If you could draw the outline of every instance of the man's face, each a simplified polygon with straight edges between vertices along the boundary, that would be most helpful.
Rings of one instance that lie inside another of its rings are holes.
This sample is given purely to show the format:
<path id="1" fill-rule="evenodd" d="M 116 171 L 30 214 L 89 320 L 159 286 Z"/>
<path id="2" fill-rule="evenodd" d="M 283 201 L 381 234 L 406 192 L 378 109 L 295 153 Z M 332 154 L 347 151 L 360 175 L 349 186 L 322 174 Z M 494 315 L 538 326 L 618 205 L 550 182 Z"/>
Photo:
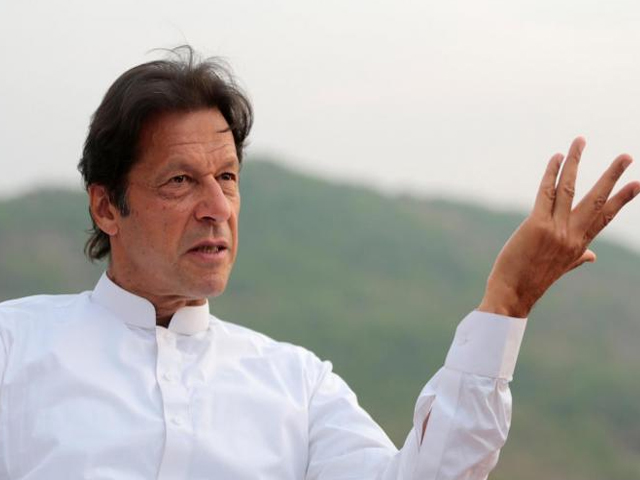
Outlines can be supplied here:
<path id="1" fill-rule="evenodd" d="M 127 197 L 130 214 L 126 216 L 117 215 L 117 234 L 111 236 L 111 259 L 110 272 L 121 286 L 153 301 L 160 298 L 191 301 L 221 294 L 225 288 L 236 256 L 238 240 L 238 216 L 240 207 L 239 180 L 239 163 L 233 137 L 224 118 L 218 110 L 210 109 L 184 113 L 166 113 L 152 120 L 142 129 L 139 147 L 139 158 L 129 174 Z"/>

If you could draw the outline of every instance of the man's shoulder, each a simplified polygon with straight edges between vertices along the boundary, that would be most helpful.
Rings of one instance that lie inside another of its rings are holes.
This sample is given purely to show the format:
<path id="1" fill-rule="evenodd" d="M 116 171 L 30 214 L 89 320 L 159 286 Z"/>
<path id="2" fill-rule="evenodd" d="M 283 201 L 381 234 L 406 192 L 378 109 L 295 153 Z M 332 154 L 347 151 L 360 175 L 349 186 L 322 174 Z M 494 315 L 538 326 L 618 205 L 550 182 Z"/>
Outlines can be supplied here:
<path id="1" fill-rule="evenodd" d="M 314 352 L 302 346 L 285 341 L 277 340 L 265 334 L 252 329 L 245 326 L 220 319 L 212 315 L 212 323 L 218 331 L 226 337 L 224 341 L 229 341 L 242 344 L 246 350 L 255 354 L 263 358 L 268 358 L 279 363 L 281 361 L 286 363 L 293 362 L 306 368 L 310 368 L 314 370 L 326 368 L 331 366 L 330 362 L 321 360 Z"/>
<path id="2" fill-rule="evenodd" d="M 311 354 L 311 352 L 305 348 L 285 341 L 277 340 L 267 335 L 240 324 L 221 319 L 211 314 L 212 324 L 222 331 L 225 335 L 252 345 L 257 349 L 271 351 L 271 350 L 293 352 L 301 354 Z"/>
<path id="3" fill-rule="evenodd" d="M 0 322 L 21 319 L 50 317 L 58 311 L 63 311 L 71 308 L 78 303 L 86 299 L 90 292 L 83 292 L 76 294 L 65 294 L 51 295 L 43 294 L 23 297 L 0 302 Z"/>

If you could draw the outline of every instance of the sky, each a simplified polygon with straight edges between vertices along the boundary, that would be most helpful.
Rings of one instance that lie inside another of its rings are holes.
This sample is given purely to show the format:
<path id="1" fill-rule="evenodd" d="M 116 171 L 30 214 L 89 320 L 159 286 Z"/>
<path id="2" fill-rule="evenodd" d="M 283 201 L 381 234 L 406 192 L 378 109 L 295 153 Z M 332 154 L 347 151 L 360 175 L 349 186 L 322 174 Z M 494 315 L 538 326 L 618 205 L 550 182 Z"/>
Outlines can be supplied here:
<path id="1" fill-rule="evenodd" d="M 582 197 L 616 155 L 626 152 L 640 159 L 640 28 L 640 4 L 634 1 L 566 0 L 407 1 L 343 0 L 306 1 L 302 0 L 167 1 L 7 0 L 0 3 L 0 161 L 6 175 L 0 175 L 0 198 L 48 185 L 81 186 L 76 168 L 90 117 L 110 84 L 127 68 L 160 57 L 154 50 L 189 43 L 205 56 L 218 55 L 228 60 L 254 104 L 256 119 L 247 155 L 268 156 L 290 167 L 341 182 L 368 185 L 382 191 L 459 199 L 507 210 L 529 211 L 547 160 L 556 152 L 565 152 L 574 136 L 584 135 L 587 139 L 576 194 Z M 605 236 L 640 250 L 640 203 L 639 199 L 616 218 Z M 640 179 L 640 165 L 631 165 L 623 180 Z"/>

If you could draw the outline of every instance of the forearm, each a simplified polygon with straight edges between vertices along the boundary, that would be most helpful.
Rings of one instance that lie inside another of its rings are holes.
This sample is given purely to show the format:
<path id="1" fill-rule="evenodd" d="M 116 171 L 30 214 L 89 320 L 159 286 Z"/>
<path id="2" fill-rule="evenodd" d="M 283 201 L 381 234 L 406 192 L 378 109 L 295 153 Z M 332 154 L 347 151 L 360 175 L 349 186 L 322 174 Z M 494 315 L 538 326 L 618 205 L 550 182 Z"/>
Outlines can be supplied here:
<path id="1" fill-rule="evenodd" d="M 458 328 L 444 367 L 428 382 L 419 396 L 414 413 L 414 426 L 396 460 L 390 464 L 382 479 L 427 479 L 450 480 L 458 479 L 475 480 L 485 479 L 497 462 L 499 451 L 506 440 L 511 418 L 511 397 L 508 384 L 512 376 L 526 323 L 523 319 L 511 318 L 478 312 L 474 312 L 462 321 Z"/>

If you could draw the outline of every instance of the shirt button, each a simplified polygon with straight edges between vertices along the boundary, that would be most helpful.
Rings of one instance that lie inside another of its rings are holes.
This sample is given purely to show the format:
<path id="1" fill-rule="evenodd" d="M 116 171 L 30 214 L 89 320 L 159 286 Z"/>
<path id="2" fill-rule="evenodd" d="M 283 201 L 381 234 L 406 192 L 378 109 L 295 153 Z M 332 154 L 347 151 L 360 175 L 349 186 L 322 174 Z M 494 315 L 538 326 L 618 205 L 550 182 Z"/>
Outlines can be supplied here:
<path id="1" fill-rule="evenodd" d="M 175 348 L 176 342 L 175 336 L 172 333 L 165 329 L 161 329 L 161 331 L 158 335 L 158 337 L 161 343 L 171 348 Z"/>
<path id="2" fill-rule="evenodd" d="M 172 418 L 172 423 L 177 426 L 181 426 L 185 423 L 183 418 L 179 416 L 177 416 Z"/>
<path id="3" fill-rule="evenodd" d="M 168 382 L 173 382 L 175 379 L 175 375 L 171 373 L 173 372 L 167 371 L 162 375 L 162 376 L 164 380 L 165 380 Z"/>

